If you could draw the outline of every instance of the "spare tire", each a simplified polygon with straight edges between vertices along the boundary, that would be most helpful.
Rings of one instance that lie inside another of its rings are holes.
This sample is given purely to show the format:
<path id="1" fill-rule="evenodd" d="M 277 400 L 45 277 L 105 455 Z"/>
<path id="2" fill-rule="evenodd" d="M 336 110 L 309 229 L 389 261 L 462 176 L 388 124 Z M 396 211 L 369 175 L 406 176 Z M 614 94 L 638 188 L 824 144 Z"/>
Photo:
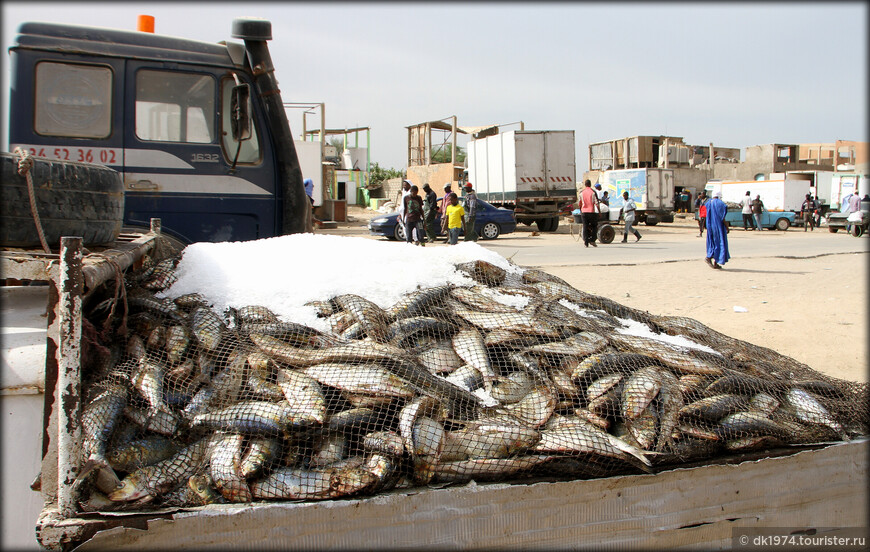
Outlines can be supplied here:
<path id="1" fill-rule="evenodd" d="M 118 172 L 106 166 L 33 157 L 33 165 L 30 170 L 40 222 L 49 247 L 57 249 L 61 237 L 81 237 L 85 246 L 109 244 L 116 241 L 121 229 L 124 212 L 124 185 Z M 0 246 L 17 247 L 40 247 L 41 243 L 31 209 L 26 177 L 18 174 L 18 155 L 2 152 L 0 156 L 0 181 L 2 196 L 0 203 Z"/>

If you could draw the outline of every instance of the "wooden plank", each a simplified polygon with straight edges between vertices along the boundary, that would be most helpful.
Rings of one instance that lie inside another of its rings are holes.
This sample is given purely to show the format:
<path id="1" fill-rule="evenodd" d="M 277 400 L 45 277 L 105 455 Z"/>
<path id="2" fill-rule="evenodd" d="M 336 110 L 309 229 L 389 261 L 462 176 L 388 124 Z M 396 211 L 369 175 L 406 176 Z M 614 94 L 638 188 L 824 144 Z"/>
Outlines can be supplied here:
<path id="1" fill-rule="evenodd" d="M 149 522 L 147 531 L 118 527 L 97 534 L 76 551 L 186 549 L 201 548 L 296 549 L 333 548 L 388 549 L 420 547 L 477 549 L 630 548 L 688 548 L 713 550 L 731 548 L 731 529 L 766 527 L 856 527 L 866 523 L 867 440 L 736 464 L 677 469 L 660 473 L 555 483 L 470 485 L 443 489 L 411 490 L 363 499 L 291 504 L 212 506 Z"/>

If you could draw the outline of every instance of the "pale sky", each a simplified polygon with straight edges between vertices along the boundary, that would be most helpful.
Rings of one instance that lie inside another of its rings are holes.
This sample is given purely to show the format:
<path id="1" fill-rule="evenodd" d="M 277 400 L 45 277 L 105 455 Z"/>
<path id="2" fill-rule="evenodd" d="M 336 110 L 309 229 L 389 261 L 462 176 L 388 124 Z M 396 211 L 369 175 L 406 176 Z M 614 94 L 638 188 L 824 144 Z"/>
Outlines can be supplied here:
<path id="1" fill-rule="evenodd" d="M 371 158 L 383 167 L 405 168 L 408 125 L 457 115 L 461 127 L 524 121 L 526 130 L 575 130 L 578 179 L 588 167 L 588 143 L 636 135 L 682 136 L 688 144 L 741 148 L 760 144 L 833 142 L 838 139 L 867 141 L 867 4 L 863 2 L 825 3 L 439 3 L 140 2 L 60 3 L 3 1 L 3 149 L 8 149 L 8 50 L 22 21 L 45 21 L 135 30 L 138 13 L 156 16 L 156 33 L 213 42 L 230 39 L 232 19 L 248 15 L 271 20 L 273 39 L 269 44 L 284 102 L 325 102 L 327 128 L 371 127 Z M 290 112 L 291 131 L 297 137 L 302 133 L 301 109 Z M 319 122 L 319 117 L 308 117 L 309 128 Z"/>

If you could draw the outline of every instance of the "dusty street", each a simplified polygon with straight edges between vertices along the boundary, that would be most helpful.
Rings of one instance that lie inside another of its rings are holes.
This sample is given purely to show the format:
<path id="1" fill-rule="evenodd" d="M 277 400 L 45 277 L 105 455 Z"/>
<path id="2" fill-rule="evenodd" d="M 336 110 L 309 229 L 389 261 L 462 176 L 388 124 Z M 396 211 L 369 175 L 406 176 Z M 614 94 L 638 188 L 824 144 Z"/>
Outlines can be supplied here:
<path id="1" fill-rule="evenodd" d="M 526 267 L 537 267 L 562 278 L 575 287 L 654 314 L 688 316 L 730 336 L 773 349 L 832 376 L 855 381 L 868 381 L 868 238 L 829 233 L 825 227 L 809 233 L 795 227 L 785 232 L 747 232 L 734 228 L 728 236 L 732 258 L 723 270 L 713 270 L 703 262 L 704 240 L 698 237 L 694 220 L 677 218 L 676 223 L 639 227 L 643 240 L 620 245 L 621 233 L 612 244 L 587 249 L 573 240 L 564 224 L 553 234 L 538 234 L 533 227 L 519 226 L 517 232 L 479 243 Z M 330 234 L 368 236 L 366 221 L 377 213 L 350 206 L 349 221 L 332 230 L 316 230 Z"/>

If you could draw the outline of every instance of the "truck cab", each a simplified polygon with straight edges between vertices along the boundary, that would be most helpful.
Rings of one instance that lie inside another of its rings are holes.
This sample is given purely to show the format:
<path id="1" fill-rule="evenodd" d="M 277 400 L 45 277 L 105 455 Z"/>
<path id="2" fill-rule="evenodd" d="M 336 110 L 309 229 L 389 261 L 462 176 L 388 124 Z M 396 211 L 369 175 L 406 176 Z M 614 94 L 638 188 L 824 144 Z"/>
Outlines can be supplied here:
<path id="1" fill-rule="evenodd" d="M 234 37 L 245 39 L 245 45 L 234 43 L 213 44 L 141 32 L 44 23 L 23 23 L 11 52 L 10 150 L 20 147 L 35 157 L 103 164 L 117 170 L 123 178 L 125 196 L 124 225 L 147 228 L 151 218 L 162 218 L 164 232 L 185 243 L 248 240 L 310 230 L 310 207 L 302 185 L 302 175 L 264 41 L 272 39 L 269 21 L 241 19 L 234 21 Z"/>

